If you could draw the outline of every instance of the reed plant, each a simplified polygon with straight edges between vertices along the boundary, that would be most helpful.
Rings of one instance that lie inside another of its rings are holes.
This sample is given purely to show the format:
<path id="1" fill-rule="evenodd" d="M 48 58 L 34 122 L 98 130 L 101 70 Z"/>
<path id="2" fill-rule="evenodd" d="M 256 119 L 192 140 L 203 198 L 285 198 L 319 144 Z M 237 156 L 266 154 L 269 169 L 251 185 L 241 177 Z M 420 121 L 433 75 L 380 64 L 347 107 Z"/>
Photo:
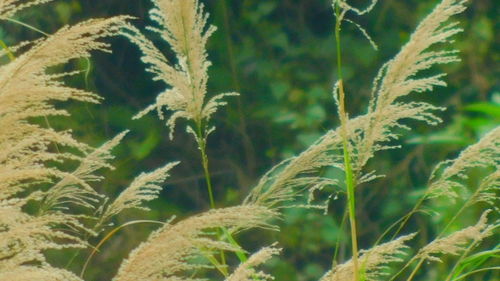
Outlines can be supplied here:
<path id="1" fill-rule="evenodd" d="M 86 280 L 86 269 L 91 267 L 93 257 L 100 254 L 101 246 L 129 225 L 145 223 L 159 226 L 120 263 L 112 280 L 224 280 L 228 281 L 273 280 L 272 272 L 259 269 L 272 258 L 279 258 L 282 251 L 278 241 L 262 242 L 261 249 L 250 254 L 238 234 L 253 227 L 257 231 L 279 231 L 280 221 L 286 218 L 286 210 L 291 208 L 320 209 L 327 215 L 345 218 L 349 224 L 351 258 L 340 263 L 332 253 L 333 267 L 326 269 L 321 281 L 417 280 L 456 281 L 478 275 L 498 278 L 498 248 L 476 250 L 483 241 L 498 238 L 498 191 L 500 187 L 500 126 L 494 128 L 475 143 L 467 147 L 455 158 L 437 163 L 429 178 L 425 191 L 415 205 L 383 232 L 369 249 L 360 249 L 358 242 L 361 225 L 357 224 L 358 214 L 369 211 L 355 204 L 360 185 L 367 186 L 384 176 L 375 171 L 367 171 L 367 165 L 380 151 L 399 148 L 401 136 L 416 122 L 434 126 L 442 121 L 438 114 L 446 108 L 419 100 L 418 94 L 446 86 L 444 73 L 431 74 L 435 65 L 460 62 L 458 51 L 450 49 L 453 36 L 463 31 L 452 17 L 466 10 L 467 0 L 441 0 L 420 23 L 400 51 L 381 67 L 373 81 L 372 95 L 364 114 L 352 117 L 347 110 L 351 95 L 349 84 L 343 80 L 342 27 L 351 23 L 363 33 L 374 48 L 379 48 L 361 26 L 346 17 L 350 14 L 361 16 L 371 11 L 377 1 L 372 1 L 365 10 L 356 8 L 347 0 L 333 0 L 334 30 L 338 80 L 332 87 L 332 95 L 337 107 L 339 126 L 328 131 L 302 152 L 277 164 L 262 176 L 239 205 L 226 207 L 215 199 L 206 144 L 215 128 L 212 124 L 213 115 L 238 94 L 233 92 L 212 95 L 207 89 L 209 62 L 206 45 L 216 28 L 209 24 L 209 16 L 200 0 L 152 0 L 153 6 L 149 14 L 152 24 L 148 28 L 168 44 L 171 50 L 161 50 L 126 16 L 88 20 L 59 30 L 39 39 L 8 46 L 2 41 L 0 76 L 0 280 Z M 113 199 L 98 192 L 97 185 L 105 179 L 99 171 L 112 168 L 113 150 L 127 136 L 127 130 L 96 148 L 77 140 L 70 130 L 55 130 L 50 125 L 49 118 L 66 118 L 70 113 L 60 105 L 70 101 L 98 104 L 102 99 L 99 95 L 64 84 L 62 78 L 79 74 L 79 70 L 58 72 L 56 67 L 76 59 L 88 59 L 93 51 L 110 52 L 110 46 L 104 39 L 122 35 L 139 49 L 147 71 L 164 84 L 164 89 L 152 104 L 132 117 L 138 120 L 154 110 L 170 131 L 170 139 L 180 132 L 173 131 L 180 119 L 184 119 L 185 130 L 196 142 L 207 191 L 206 196 L 210 209 L 189 217 L 167 218 L 163 221 L 133 220 L 118 226 L 109 225 L 113 218 L 128 209 L 150 210 L 146 203 L 157 198 L 165 181 L 180 162 L 169 162 L 153 171 L 141 173 Z M 421 233 L 408 231 L 409 220 L 425 212 L 432 202 L 439 200 L 462 206 L 434 237 L 421 237 Z M 14 14 L 51 0 L 0 0 L 0 20 L 14 21 Z M 53 266 L 47 258 L 47 251 L 74 249 L 68 264 L 76 259 L 85 261 L 80 273 Z M 452 224 L 474 205 L 482 210 L 476 224 L 460 229 L 452 229 Z M 344 198 L 344 213 L 328 213 L 332 191 Z M 428 276 L 426 269 L 447 258 L 446 277 Z M 481 170 L 484 176 L 478 184 L 470 184 L 470 174 Z M 325 168 L 340 171 L 338 179 L 326 176 Z M 326 194 L 327 200 L 316 200 L 317 193 Z"/>

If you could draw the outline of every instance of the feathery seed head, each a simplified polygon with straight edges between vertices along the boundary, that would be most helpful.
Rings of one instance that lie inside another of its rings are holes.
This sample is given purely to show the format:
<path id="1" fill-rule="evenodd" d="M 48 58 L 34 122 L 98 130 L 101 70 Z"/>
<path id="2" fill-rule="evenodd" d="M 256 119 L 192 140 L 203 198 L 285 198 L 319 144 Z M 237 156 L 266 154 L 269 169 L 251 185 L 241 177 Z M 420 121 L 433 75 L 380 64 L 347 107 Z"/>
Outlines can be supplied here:
<path id="1" fill-rule="evenodd" d="M 177 119 L 182 118 L 193 121 L 199 126 L 209 120 L 212 114 L 216 112 L 217 108 L 226 104 L 223 97 L 238 95 L 234 93 L 226 93 L 217 95 L 206 101 L 206 97 L 208 74 L 208 69 L 211 64 L 207 57 L 206 48 L 207 41 L 216 28 L 210 24 L 207 28 L 208 14 L 204 12 L 204 6 L 196 0 L 153 0 L 154 6 L 150 13 L 151 19 L 157 23 L 160 27 L 149 27 L 149 29 L 158 33 L 171 47 L 177 56 L 177 63 L 173 66 L 156 47 L 133 26 L 129 26 L 123 34 L 139 47 L 143 54 L 142 60 L 149 66 L 147 70 L 155 75 L 153 80 L 161 80 L 170 87 L 158 95 L 156 102 L 137 114 L 134 118 L 139 118 L 151 111 L 157 109 L 160 119 L 164 118 L 162 111 L 163 107 L 173 112 L 166 123 L 170 130 L 170 138 L 172 138 Z"/>
<path id="2" fill-rule="evenodd" d="M 433 172 L 431 176 L 431 183 L 426 194 L 427 198 L 432 198 L 441 196 L 445 196 L 452 199 L 458 197 L 456 190 L 458 188 L 464 188 L 462 181 L 468 178 L 466 173 L 469 169 L 478 167 L 483 168 L 494 167 L 494 172 L 483 181 L 479 189 L 487 189 L 491 190 L 498 186 L 499 169 L 500 161 L 500 127 L 497 127 L 486 134 L 476 143 L 463 150 L 456 159 L 441 162 Z M 436 171 L 442 169 L 441 175 L 436 176 Z"/>
<path id="3" fill-rule="evenodd" d="M 32 118 L 45 118 L 50 116 L 69 115 L 67 111 L 55 107 L 55 102 L 72 100 L 86 102 L 97 102 L 101 99 L 95 94 L 66 86 L 57 79 L 75 73 L 48 74 L 46 70 L 53 66 L 65 63 L 72 59 L 89 57 L 92 50 L 108 51 L 108 45 L 100 39 L 118 34 L 118 30 L 125 24 L 126 17 L 113 17 L 115 18 L 90 20 L 70 27 L 64 27 L 54 34 L 42 39 L 31 42 L 32 47 L 12 60 L 0 66 L 0 148 L 0 222 L 0 279 L 13 280 L 12 274 L 17 273 L 16 280 L 80 280 L 69 272 L 48 267 L 43 254 L 47 249 L 80 248 L 88 246 L 78 234 L 95 234 L 79 222 L 83 215 L 70 214 L 61 206 L 70 203 L 91 207 L 97 193 L 86 183 L 101 179 L 92 173 L 103 167 L 110 167 L 106 161 L 112 159 L 109 150 L 118 143 L 124 134 L 95 150 L 73 138 L 70 131 L 58 131 L 32 123 Z M 24 4 L 17 5 L 19 1 L 4 0 L 0 2 L 0 17 L 7 17 L 22 8 L 47 1 L 24 1 Z M 48 212 L 41 211 L 37 214 L 27 213 L 22 207 L 30 200 L 42 201 L 42 207 L 47 202 L 47 209 L 57 206 Z M 80 167 L 73 172 L 68 172 L 65 164 L 70 161 L 80 162 Z M 24 49 L 28 44 L 22 43 L 13 49 Z M 58 148 L 54 152 L 53 145 Z"/>
<path id="4" fill-rule="evenodd" d="M 471 241 L 478 242 L 491 235 L 492 235 L 492 228 L 495 226 L 487 224 L 487 216 L 491 210 L 486 210 L 481 216 L 477 224 L 455 232 L 446 237 L 437 239 L 433 241 L 420 250 L 416 256 L 416 257 L 433 261 L 441 261 L 441 259 L 435 256 L 438 254 L 445 255 L 457 255 L 466 248 L 467 243 Z"/>
<path id="5" fill-rule="evenodd" d="M 396 128 L 409 128 L 399 123 L 403 119 L 411 119 L 424 121 L 432 125 L 442 121 L 433 113 L 437 110 L 443 110 L 443 108 L 437 107 L 424 102 L 403 103 L 398 101 L 399 98 L 410 94 L 414 92 L 418 93 L 432 90 L 436 86 L 447 86 L 442 78 L 445 74 L 438 74 L 430 77 L 416 78 L 417 74 L 435 65 L 459 61 L 455 51 L 429 51 L 428 49 L 435 44 L 449 41 L 450 37 L 462 31 L 461 29 L 456 27 L 456 23 L 446 24 L 450 17 L 461 12 L 465 9 L 465 0 L 443 0 L 417 27 L 406 44 L 394 58 L 385 64 L 380 70 L 374 82 L 373 91 L 374 96 L 371 101 L 367 116 L 369 120 L 364 125 L 362 129 L 363 133 L 361 140 L 354 143 L 357 161 L 354 165 L 358 169 L 364 166 L 377 150 L 389 148 L 379 144 L 399 137 L 390 131 Z"/>
<path id="6" fill-rule="evenodd" d="M 273 246 L 263 248 L 249 257 L 247 261 L 241 264 L 230 276 L 225 279 L 225 281 L 241 281 L 264 280 L 274 280 L 274 277 L 261 271 L 258 271 L 254 268 L 264 263 L 275 255 L 278 255 L 282 249 L 275 248 L 273 244 Z"/>
<path id="7" fill-rule="evenodd" d="M 151 235 L 147 241 L 138 246 L 122 264 L 117 274 L 113 280 L 117 281 L 148 280 L 199 280 L 193 277 L 186 277 L 188 272 L 198 268 L 205 268 L 209 265 L 192 262 L 195 258 L 202 257 L 216 250 L 224 250 L 235 251 L 240 249 L 231 244 L 216 239 L 209 230 L 225 227 L 231 232 L 254 227 L 272 227 L 265 222 L 276 217 L 276 213 L 264 207 L 246 205 L 221 209 L 213 209 L 197 216 L 193 216 L 174 224 L 166 224 Z"/>
<path id="8" fill-rule="evenodd" d="M 52 1 L 53 0 L 0 0 L 0 19 L 8 18 L 12 16 L 19 11 L 29 7 L 32 6 L 45 3 Z"/>
<path id="9" fill-rule="evenodd" d="M 392 241 L 376 246 L 372 249 L 361 251 L 359 257 L 359 263 L 365 274 L 366 278 L 365 280 L 370 281 L 378 280 L 378 277 L 385 275 L 383 270 L 387 264 L 394 262 L 400 262 L 403 260 L 399 256 L 405 254 L 404 249 L 408 248 L 404 243 L 413 238 L 415 234 L 402 236 Z M 330 271 L 325 274 L 319 281 L 338 281 L 351 280 L 353 275 L 354 265 L 352 259 L 345 263 L 336 266 Z"/>
<path id="10" fill-rule="evenodd" d="M 155 200 L 162 189 L 161 185 L 169 175 L 170 170 L 180 162 L 172 162 L 174 163 L 169 163 L 162 167 L 148 173 L 142 173 L 134 179 L 132 183 L 107 207 L 103 215 L 103 221 L 119 213 L 125 209 L 133 209 L 131 208 L 146 210 L 150 209 L 141 205 L 146 201 Z"/>
<path id="11" fill-rule="evenodd" d="M 83 281 L 82 279 L 70 272 L 66 270 L 55 268 L 47 265 L 39 266 L 30 266 L 24 265 L 22 266 L 18 266 L 7 271 L 1 270 L 0 268 L 0 280 L 33 281 L 31 280 L 44 281 Z"/>

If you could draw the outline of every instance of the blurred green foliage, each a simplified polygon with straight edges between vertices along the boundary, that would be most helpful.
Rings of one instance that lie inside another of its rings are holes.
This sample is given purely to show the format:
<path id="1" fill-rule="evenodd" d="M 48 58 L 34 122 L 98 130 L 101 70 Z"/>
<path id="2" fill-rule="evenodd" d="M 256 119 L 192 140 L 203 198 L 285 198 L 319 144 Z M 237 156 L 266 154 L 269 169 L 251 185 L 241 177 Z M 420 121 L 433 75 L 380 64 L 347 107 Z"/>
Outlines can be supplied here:
<path id="1" fill-rule="evenodd" d="M 334 20 L 330 0 L 244 0 L 240 1 L 206 0 L 207 9 L 211 14 L 210 21 L 219 28 L 208 44 L 209 54 L 213 64 L 210 70 L 209 93 L 214 94 L 227 91 L 238 91 L 242 96 L 230 99 L 229 105 L 215 116 L 216 132 L 208 140 L 217 206 L 237 205 L 261 175 L 280 160 L 300 152 L 328 129 L 339 125 L 330 91 L 336 78 L 333 27 Z M 456 38 L 455 46 L 461 51 L 462 62 L 443 66 L 449 86 L 418 97 L 449 108 L 441 115 L 446 122 L 434 128 L 418 123 L 410 125 L 415 129 L 404 133 L 402 148 L 381 153 L 368 169 L 374 169 L 387 176 L 360 188 L 358 203 L 360 248 L 369 247 L 383 230 L 412 207 L 425 187 L 426 180 L 436 162 L 455 156 L 460 149 L 476 140 L 485 132 L 500 123 L 499 42 L 495 35 L 500 7 L 498 1 L 482 0 L 469 2 L 470 7 L 458 20 L 465 31 Z M 115 196 L 141 171 L 150 170 L 168 161 L 179 160 L 183 163 L 174 170 L 160 198 L 151 204 L 152 212 L 130 212 L 116 220 L 115 224 L 142 218 L 165 220 L 174 214 L 181 218 L 209 208 L 198 151 L 190 136 L 179 130 L 173 141 L 168 140 L 168 131 L 153 113 L 137 121 L 130 120 L 134 114 L 152 102 L 164 85 L 151 81 L 151 76 L 144 71 L 137 48 L 122 38 L 112 39 L 113 54 L 97 54 L 89 61 L 75 61 L 70 69 L 90 70 L 87 78 L 85 71 L 68 79 L 68 83 L 100 93 L 106 99 L 101 105 L 71 106 L 72 118 L 49 120 L 51 126 L 58 128 L 71 128 L 79 138 L 93 145 L 98 145 L 123 130 L 130 129 L 131 133 L 117 150 L 116 170 L 105 172 L 107 179 L 98 189 Z M 382 63 L 391 58 L 406 41 L 418 22 L 439 1 L 435 0 L 380 1 L 370 14 L 362 17 L 346 16 L 366 28 L 381 50 L 376 51 L 354 26 L 345 24 L 342 30 L 344 81 L 348 95 L 347 106 L 351 116 L 363 113 L 370 96 L 371 82 Z M 336 243 L 347 241 L 346 230 L 340 228 L 344 204 L 343 197 L 331 201 L 328 215 L 313 210 L 287 209 L 278 233 L 252 232 L 239 238 L 250 251 L 277 240 L 284 250 L 280 259 L 273 259 L 269 265 L 278 280 L 296 281 L 315 280 L 330 267 Z M 27 10 L 16 18 L 51 34 L 63 25 L 95 17 L 128 14 L 137 18 L 132 22 L 142 29 L 150 22 L 146 15 L 151 5 L 148 0 L 130 1 L 108 0 L 57 0 L 50 4 Z M 156 226 L 138 225 L 129 227 L 109 242 L 95 259 L 87 273 L 88 280 L 108 280 L 114 273 L 119 263 Z M 406 232 L 419 230 L 423 238 L 432 236 L 443 222 L 451 217 L 457 206 L 436 201 L 429 212 L 439 211 L 439 215 L 430 217 L 423 215 L 412 220 Z M 0 38 L 8 44 L 41 36 L 37 32 L 9 22 L 1 22 Z M 61 267 L 75 251 L 67 251 L 66 255 L 54 254 L 53 259 Z M 349 246 L 338 249 L 338 262 L 349 258 Z M 169 54 L 169 50 L 154 33 L 144 32 Z M 88 253 L 82 253 L 70 267 L 77 271 Z M 439 276 L 444 267 L 436 266 L 433 270 L 432 276 Z M 465 218 L 455 228 L 470 224 L 474 221 Z M 486 274 L 468 280 L 488 280 L 480 278 L 496 278 Z M 368 1 L 351 1 L 353 5 L 364 6 Z M 480 173 L 471 182 L 481 178 Z"/>

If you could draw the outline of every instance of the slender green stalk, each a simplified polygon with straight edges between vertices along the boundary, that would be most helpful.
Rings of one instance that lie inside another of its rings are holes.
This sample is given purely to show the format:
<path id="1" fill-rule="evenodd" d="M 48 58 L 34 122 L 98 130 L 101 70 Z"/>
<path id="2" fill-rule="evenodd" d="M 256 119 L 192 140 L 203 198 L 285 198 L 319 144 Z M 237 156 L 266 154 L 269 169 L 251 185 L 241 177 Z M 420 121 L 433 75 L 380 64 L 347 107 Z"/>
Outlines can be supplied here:
<path id="1" fill-rule="evenodd" d="M 347 118 L 347 114 L 345 110 L 345 95 L 343 87 L 342 77 L 341 54 L 340 38 L 341 22 L 342 21 L 339 3 L 335 2 L 335 11 L 336 17 L 335 32 L 337 55 L 337 68 L 339 80 L 339 113 L 341 121 L 341 126 L 343 134 L 342 138 L 343 140 L 343 148 L 345 179 L 347 193 L 351 238 L 353 269 L 353 281 L 359 281 L 359 276 L 358 248 L 357 239 L 356 218 L 355 195 L 355 181 L 349 153 L 347 127 L 346 129 Z"/>
<path id="2" fill-rule="evenodd" d="M 477 243 L 476 239 L 475 241 L 472 242 L 468 247 L 462 254 L 457 261 L 452 269 L 449 273 L 446 279 L 446 281 L 450 281 L 452 278 L 454 273 L 458 267 L 459 265 L 463 260 L 470 252 L 474 247 Z"/>
<path id="3" fill-rule="evenodd" d="M 339 80 L 343 79 L 342 78 L 341 56 L 340 38 L 341 22 L 342 19 L 339 17 L 341 16 L 339 2 L 338 4 L 338 0 L 335 4 L 335 13 L 336 17 L 335 32 L 336 43 L 337 59 L 337 69 Z"/>
<path id="4" fill-rule="evenodd" d="M 395 238 L 406 224 L 413 214 L 418 212 L 418 210 L 422 204 L 425 200 L 426 199 L 426 195 L 424 195 L 416 204 L 410 212 L 405 215 L 403 220 L 400 224 L 398 228 L 391 238 L 391 240 L 394 240 Z M 382 239 L 383 236 L 382 235 L 380 239 Z"/>
<path id="5" fill-rule="evenodd" d="M 196 133 L 196 137 L 198 140 L 204 173 L 205 181 L 206 179 L 207 190 L 209 197 L 210 205 L 211 209 L 215 209 L 216 206 L 213 194 L 210 174 L 209 169 L 209 164 L 208 157 L 206 153 L 206 137 L 203 135 L 201 122 L 197 122 L 196 125 L 197 130 Z M 218 232 L 220 236 L 224 235 L 233 246 L 241 247 L 232 236 L 226 228 L 221 228 L 222 232 Z M 236 251 L 236 254 L 240 261 L 241 262 L 245 262 L 247 259 L 247 257 L 243 251 Z M 220 256 L 222 265 L 226 265 L 226 260 L 225 256 L 224 251 L 221 251 Z"/>
<path id="6" fill-rule="evenodd" d="M 404 224 L 413 213 L 418 212 L 415 209 L 409 212 L 404 216 L 399 219 L 387 228 L 379 237 L 376 241 L 373 246 L 374 247 L 380 244 L 380 243 L 387 234 L 394 228 L 399 224 L 400 226 L 393 236 L 390 240 L 394 240 L 394 239 L 397 235 L 397 234 Z"/>
<path id="7" fill-rule="evenodd" d="M 353 277 L 355 281 L 359 281 L 358 262 L 358 252 L 357 237 L 356 220 L 355 197 L 355 182 L 351 164 L 350 162 L 350 158 L 347 139 L 347 135 L 344 135 L 343 140 L 344 159 L 345 173 L 345 180 L 347 191 L 349 215 L 350 226 L 351 230 L 351 237 L 352 255 L 354 276 Z M 340 91 L 343 92 L 342 88 Z"/>
<path id="8" fill-rule="evenodd" d="M 408 262 L 395 274 L 387 281 L 392 281 L 396 279 L 396 277 L 400 275 L 403 272 L 412 264 L 415 259 L 416 258 L 413 258 Z"/>
<path id="9" fill-rule="evenodd" d="M 209 195 L 210 207 L 211 209 L 215 209 L 215 203 L 212 188 L 211 179 L 209 171 L 209 164 L 208 157 L 206 153 L 206 139 L 202 132 L 202 126 L 201 121 L 196 122 L 196 136 L 198 143 L 201 156 L 203 169 L 204 171 L 204 175 L 207 187 L 208 197 Z M 226 265 L 226 260 L 225 256 L 224 251 L 220 251 L 221 264 Z M 225 277 L 227 276 L 227 272 L 221 271 Z M 222 234 L 218 230 L 219 236 Z M 213 264 L 216 265 L 216 263 Z"/>
<path id="10" fill-rule="evenodd" d="M 415 276 L 418 271 L 418 270 L 421 266 L 424 261 L 424 259 L 420 259 L 419 263 L 416 266 L 411 273 L 407 280 L 407 281 L 411 281 Z M 401 270 L 400 272 L 402 272 Z"/>
<path id="11" fill-rule="evenodd" d="M 227 278 L 229 275 L 228 271 L 227 270 L 225 262 L 224 264 L 219 263 L 219 261 L 210 253 L 206 253 L 206 254 L 202 252 L 202 253 L 207 260 L 209 260 L 222 275 Z"/>
<path id="12" fill-rule="evenodd" d="M 226 228 L 222 228 L 222 230 L 224 234 L 230 243 L 234 246 L 240 247 L 241 248 L 237 241 L 233 238 L 231 234 Z M 248 259 L 244 251 L 235 251 L 235 253 L 240 261 L 242 263 L 247 261 Z"/>
<path id="13" fill-rule="evenodd" d="M 33 26 L 20 21 L 16 20 L 12 18 L 4 18 L 4 20 L 12 22 L 16 24 L 22 25 L 23 26 L 27 28 L 42 34 L 48 37 L 51 35 Z"/>
<path id="14" fill-rule="evenodd" d="M 164 224 L 163 222 L 151 220 L 136 220 L 134 221 L 130 221 L 119 226 L 110 231 L 106 236 L 101 239 L 99 243 L 95 246 L 93 250 L 86 260 L 86 261 L 80 273 L 80 277 L 83 277 L 84 273 L 85 273 L 86 269 L 92 258 L 99 250 L 99 248 L 115 234 L 120 230 L 130 225 L 133 225 L 141 223 L 147 223 Z"/>
<path id="15" fill-rule="evenodd" d="M 12 61 L 16 58 L 15 57 L 9 48 L 2 39 L 1 41 L 0 39 L 0 46 L 5 50 L 8 57 L 10 61 Z"/>
<path id="16" fill-rule="evenodd" d="M 339 252 L 340 240 L 341 236 L 339 235 L 338 234 L 336 241 L 333 259 L 332 262 L 332 268 L 336 266 L 337 262 L 338 252 Z M 343 232 L 345 223 L 347 219 L 348 211 L 346 210 L 344 210 L 344 214 L 343 214 L 339 230 L 340 230 L 341 234 Z"/>
<path id="17" fill-rule="evenodd" d="M 196 126 L 197 128 L 197 135 L 200 152 L 202 160 L 202 164 L 204 172 L 204 176 L 206 181 L 208 196 L 209 194 L 210 206 L 213 210 L 215 207 L 215 203 L 212 188 L 211 180 L 209 170 L 209 163 L 208 158 L 206 152 L 206 139 L 202 134 L 201 122 L 197 122 Z"/>
<path id="18" fill-rule="evenodd" d="M 500 266 L 496 266 L 498 267 L 491 267 L 479 269 L 472 271 L 457 277 L 458 278 L 453 279 L 453 281 L 457 281 L 469 276 L 470 275 L 480 272 L 487 271 L 496 270 L 500 270 Z"/>

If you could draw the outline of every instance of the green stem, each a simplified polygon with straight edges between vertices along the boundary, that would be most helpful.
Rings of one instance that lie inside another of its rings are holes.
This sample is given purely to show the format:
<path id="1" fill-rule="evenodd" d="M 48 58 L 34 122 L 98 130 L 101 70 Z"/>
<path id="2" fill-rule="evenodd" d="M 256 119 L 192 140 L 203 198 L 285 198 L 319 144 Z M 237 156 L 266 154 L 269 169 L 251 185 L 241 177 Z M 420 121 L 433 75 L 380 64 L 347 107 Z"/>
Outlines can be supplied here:
<path id="1" fill-rule="evenodd" d="M 340 38 L 340 33 L 341 27 L 340 29 L 341 24 L 341 20 L 340 16 L 341 16 L 339 3 L 337 2 L 336 1 L 335 8 L 336 21 L 335 28 L 336 47 L 337 53 L 337 69 L 339 80 L 343 79 L 342 78 L 341 55 Z"/>
<path id="2" fill-rule="evenodd" d="M 396 231 L 393 235 L 391 239 L 392 240 L 396 239 L 395 238 L 399 233 L 411 217 L 414 213 L 416 213 L 422 204 L 425 200 L 426 199 L 425 194 L 416 204 L 410 212 L 406 215 L 405 215 L 403 220 Z M 383 236 L 382 235 L 380 239 L 382 239 Z"/>
<path id="3" fill-rule="evenodd" d="M 209 196 L 210 205 L 211 209 L 215 209 L 215 202 L 212 189 L 211 179 L 209 171 L 209 164 L 208 157 L 206 153 L 206 138 L 203 134 L 202 129 L 202 122 L 196 122 L 196 132 L 202 160 L 202 164 L 207 187 L 207 191 Z M 221 228 L 222 234 L 219 229 L 219 236 L 225 235 L 229 242 L 234 246 L 241 248 L 240 246 L 232 236 L 226 228 Z M 243 251 L 236 251 L 237 256 L 241 262 L 245 262 L 247 259 L 247 257 Z M 226 265 L 226 258 L 224 252 L 225 251 L 221 251 L 220 256 L 222 264 Z"/>
<path id="4" fill-rule="evenodd" d="M 5 50 L 8 57 L 10 61 L 16 60 L 15 59 L 15 57 L 9 48 L 5 43 L 4 41 L 0 40 L 0 46 Z"/>
<path id="5" fill-rule="evenodd" d="M 201 121 L 196 122 L 196 126 L 197 130 L 196 132 L 200 151 L 202 160 L 202 164 L 204 172 L 204 175 L 207 187 L 207 191 L 209 196 L 210 206 L 211 209 L 215 209 L 215 203 L 213 194 L 212 189 L 211 179 L 209 171 L 209 164 L 208 157 L 206 153 L 206 139 L 202 132 L 202 128 Z M 227 264 L 224 252 L 222 249 L 220 252 L 221 264 L 225 265 Z M 222 273 L 227 277 L 227 272 L 224 270 Z M 219 237 L 221 233 L 219 231 Z"/>
<path id="6" fill-rule="evenodd" d="M 424 259 L 420 259 L 419 263 L 417 265 L 413 270 L 407 280 L 407 281 L 411 281 L 414 277 L 418 271 L 418 270 L 421 266 L 424 261 Z"/>
<path id="7" fill-rule="evenodd" d="M 212 188 L 211 180 L 209 170 L 209 163 L 208 158 L 206 152 L 206 140 L 202 133 L 201 122 L 197 122 L 196 126 L 197 128 L 197 135 L 201 156 L 202 160 L 202 164 L 204 172 L 204 176 L 206 181 L 208 196 L 209 194 L 210 206 L 213 210 L 215 207 L 215 203 Z"/>
<path id="8" fill-rule="evenodd" d="M 485 271 L 496 270 L 500 270 L 500 266 L 496 267 L 492 267 L 479 269 L 469 272 L 457 277 L 458 278 L 453 279 L 453 281 L 457 281 L 462 279 L 470 275 L 480 272 Z"/>
<path id="9" fill-rule="evenodd" d="M 462 254 L 453 267 L 446 279 L 446 281 L 450 281 L 452 278 L 454 273 L 460 264 L 463 260 L 477 243 L 476 239 L 475 241 L 472 242 L 468 247 Z"/>
<path id="10" fill-rule="evenodd" d="M 332 268 L 336 266 L 337 264 L 337 259 L 340 245 L 340 241 L 341 235 L 338 235 L 336 241 L 334 256 L 332 262 Z M 340 233 L 342 233 L 344 229 L 345 221 L 346 223 L 348 211 L 346 210 L 344 210 L 344 214 L 343 214 L 340 226 Z"/>
<path id="11" fill-rule="evenodd" d="M 5 18 L 3 19 L 23 26 L 27 28 L 42 34 L 48 37 L 51 35 L 33 26 L 20 21 L 16 20 L 12 18 Z"/>
<path id="12" fill-rule="evenodd" d="M 345 96 L 343 88 L 342 77 L 341 50 L 340 38 L 341 22 L 341 15 L 339 3 L 335 2 L 335 13 L 336 17 L 335 32 L 337 56 L 337 69 L 339 80 L 339 91 L 340 95 L 339 102 L 339 112 L 343 135 L 343 145 L 345 180 L 347 192 L 349 216 L 350 225 L 353 267 L 353 281 L 359 281 L 359 276 L 358 248 L 357 239 L 356 218 L 355 195 L 355 182 L 349 153 L 347 127 L 347 115 L 345 109 Z"/>
<path id="13" fill-rule="evenodd" d="M 80 275 L 83 279 L 84 272 L 85 274 L 86 269 L 92 258 L 99 250 L 100 247 L 107 241 L 116 233 L 120 230 L 130 225 L 134 225 L 140 223 L 146 223 L 165 224 L 162 222 L 150 220 L 137 220 L 135 221 L 130 221 L 119 226 L 110 231 L 106 236 L 102 238 L 100 242 L 96 245 L 91 253 L 87 259 L 81 271 Z"/>
<path id="14" fill-rule="evenodd" d="M 397 276 L 398 276 L 408 268 L 415 259 L 414 258 L 412 259 L 407 263 L 394 275 L 388 280 L 391 281 L 395 280 Z"/>
<path id="15" fill-rule="evenodd" d="M 344 137 L 343 146 L 344 154 L 345 172 L 347 191 L 348 196 L 349 218 L 351 230 L 352 257 L 354 268 L 354 280 L 357 281 L 359 280 L 359 276 L 358 269 L 359 268 L 358 261 L 358 256 L 357 233 L 356 224 L 355 201 L 355 197 L 354 182 L 351 164 L 347 145 L 347 141 Z"/>
<path id="16" fill-rule="evenodd" d="M 224 233 L 224 234 L 230 243 L 234 246 L 241 248 L 238 243 L 232 236 L 230 232 L 225 228 L 222 228 L 222 230 Z M 240 261 L 242 263 L 246 262 L 248 259 L 244 251 L 236 251 L 235 253 Z"/>
<path id="17" fill-rule="evenodd" d="M 442 230 L 437 237 L 437 238 L 441 238 L 442 236 L 445 232 L 453 223 L 462 213 L 468 206 L 469 208 L 469 200 L 467 200 L 462 206 L 455 214 L 452 218 L 446 225 Z"/>

